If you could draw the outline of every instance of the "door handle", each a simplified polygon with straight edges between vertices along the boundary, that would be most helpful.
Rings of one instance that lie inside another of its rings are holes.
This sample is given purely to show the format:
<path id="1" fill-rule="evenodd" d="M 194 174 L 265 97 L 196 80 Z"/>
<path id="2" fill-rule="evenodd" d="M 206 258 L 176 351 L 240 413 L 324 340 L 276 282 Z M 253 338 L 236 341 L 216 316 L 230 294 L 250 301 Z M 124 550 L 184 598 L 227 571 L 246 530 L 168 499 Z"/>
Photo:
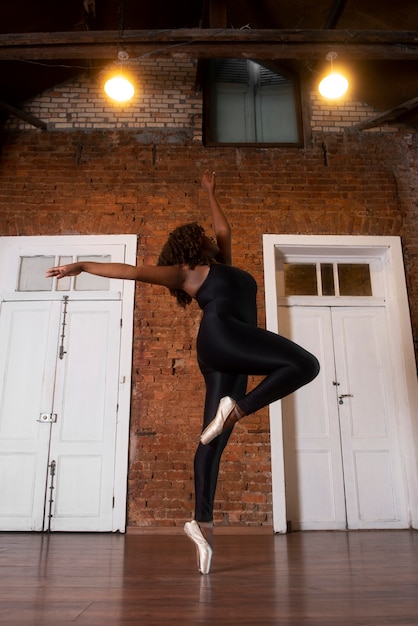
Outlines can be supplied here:
<path id="1" fill-rule="evenodd" d="M 353 394 L 341 394 L 338 396 L 339 402 L 339 403 L 341 406 L 344 402 L 343 399 L 349 397 L 354 397 Z"/>

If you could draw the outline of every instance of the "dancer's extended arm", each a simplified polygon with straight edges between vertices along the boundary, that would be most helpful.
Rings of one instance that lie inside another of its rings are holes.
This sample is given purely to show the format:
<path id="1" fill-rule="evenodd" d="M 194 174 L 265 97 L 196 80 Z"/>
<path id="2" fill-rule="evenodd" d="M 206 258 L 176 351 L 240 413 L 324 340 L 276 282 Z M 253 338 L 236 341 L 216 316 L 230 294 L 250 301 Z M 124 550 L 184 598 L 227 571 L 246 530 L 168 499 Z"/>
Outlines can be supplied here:
<path id="1" fill-rule="evenodd" d="M 136 266 L 120 263 L 111 263 L 89 262 L 80 261 L 75 263 L 54 267 L 47 270 L 46 277 L 57 277 L 58 279 L 68 276 L 76 276 L 82 272 L 93 274 L 110 278 L 135 280 L 137 281 L 162 285 L 171 289 L 182 289 L 185 281 L 187 273 L 185 269 L 177 266 L 158 266 L 150 265 Z"/>
<path id="2" fill-rule="evenodd" d="M 220 250 L 219 261 L 226 264 L 231 264 L 231 260 L 232 256 L 231 251 L 231 229 L 225 214 L 220 206 L 215 194 L 216 178 L 215 172 L 210 173 L 207 169 L 204 173 L 202 180 L 202 187 L 206 190 L 208 195 L 209 205 L 211 211 L 213 228 L 216 236 L 217 244 Z"/>

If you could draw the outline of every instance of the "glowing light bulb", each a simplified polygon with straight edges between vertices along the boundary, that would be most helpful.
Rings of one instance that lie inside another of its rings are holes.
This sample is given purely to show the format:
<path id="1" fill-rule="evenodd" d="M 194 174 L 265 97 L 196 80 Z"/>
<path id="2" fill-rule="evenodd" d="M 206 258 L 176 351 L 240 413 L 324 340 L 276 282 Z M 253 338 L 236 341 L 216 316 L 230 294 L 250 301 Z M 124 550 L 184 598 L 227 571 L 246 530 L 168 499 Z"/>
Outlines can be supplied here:
<path id="1" fill-rule="evenodd" d="M 319 91 L 322 96 L 331 99 L 335 99 L 340 97 L 344 95 L 348 88 L 348 82 L 346 78 L 340 74 L 333 72 L 326 77 L 320 82 L 319 87 Z"/>
<path id="2" fill-rule="evenodd" d="M 130 100 L 133 96 L 135 92 L 134 86 L 130 82 L 129 80 L 120 75 L 111 78 L 105 83 L 104 88 L 105 92 L 109 97 L 118 102 L 126 102 Z"/>

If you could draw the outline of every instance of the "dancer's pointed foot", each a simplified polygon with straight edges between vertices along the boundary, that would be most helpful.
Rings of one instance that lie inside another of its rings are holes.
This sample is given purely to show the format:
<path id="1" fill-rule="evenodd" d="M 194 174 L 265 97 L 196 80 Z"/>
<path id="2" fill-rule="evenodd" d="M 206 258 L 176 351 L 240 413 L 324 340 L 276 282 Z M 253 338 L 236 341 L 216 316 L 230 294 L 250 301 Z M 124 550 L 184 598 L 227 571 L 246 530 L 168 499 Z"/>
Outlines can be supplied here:
<path id="1" fill-rule="evenodd" d="M 201 574 L 205 575 L 209 574 L 213 550 L 203 535 L 198 523 L 194 519 L 190 522 L 186 522 L 184 528 L 184 532 L 195 545 L 197 550 L 198 562 L 198 568 Z"/>
<path id="2" fill-rule="evenodd" d="M 228 396 L 224 396 L 220 401 L 215 417 L 206 428 L 201 435 L 200 439 L 201 443 L 205 445 L 211 442 L 216 437 L 220 435 L 224 431 L 232 428 L 237 421 L 241 419 L 244 415 L 233 399 Z"/>

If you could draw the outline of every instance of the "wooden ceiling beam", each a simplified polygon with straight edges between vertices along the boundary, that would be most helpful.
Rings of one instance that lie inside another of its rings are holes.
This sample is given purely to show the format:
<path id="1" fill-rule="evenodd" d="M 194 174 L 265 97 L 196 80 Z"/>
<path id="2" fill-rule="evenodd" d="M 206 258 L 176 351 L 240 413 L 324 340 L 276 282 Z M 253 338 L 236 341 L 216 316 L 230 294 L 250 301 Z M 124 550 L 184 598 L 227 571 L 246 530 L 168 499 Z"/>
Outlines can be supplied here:
<path id="1" fill-rule="evenodd" d="M 403 115 L 412 111 L 418 107 L 418 96 L 412 99 L 400 104 L 393 108 L 380 114 L 363 121 L 350 127 L 346 127 L 346 132 L 360 131 L 373 128 L 387 124 L 399 119 Z"/>
<path id="2" fill-rule="evenodd" d="M 0 100 L 0 110 L 5 112 L 9 115 L 12 115 L 21 119 L 27 123 L 43 130 L 47 130 L 47 124 L 38 118 L 15 107 L 5 102 Z"/>
<path id="3" fill-rule="evenodd" d="M 329 14 L 328 14 L 322 27 L 324 29 L 335 29 L 337 25 L 338 21 L 344 10 L 347 0 L 335 0 L 330 10 Z"/>
<path id="4" fill-rule="evenodd" d="M 120 45 L 129 53 L 131 59 L 149 55 L 183 55 L 190 58 L 238 58 L 315 60 L 323 59 L 330 50 L 337 52 L 339 60 L 418 60 L 418 31 L 317 30 L 185 29 L 169 30 L 126 31 L 121 40 L 119 31 L 85 31 L 53 33 L 0 34 L 0 60 L 47 60 L 116 59 Z"/>

